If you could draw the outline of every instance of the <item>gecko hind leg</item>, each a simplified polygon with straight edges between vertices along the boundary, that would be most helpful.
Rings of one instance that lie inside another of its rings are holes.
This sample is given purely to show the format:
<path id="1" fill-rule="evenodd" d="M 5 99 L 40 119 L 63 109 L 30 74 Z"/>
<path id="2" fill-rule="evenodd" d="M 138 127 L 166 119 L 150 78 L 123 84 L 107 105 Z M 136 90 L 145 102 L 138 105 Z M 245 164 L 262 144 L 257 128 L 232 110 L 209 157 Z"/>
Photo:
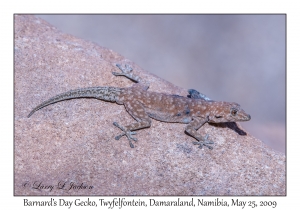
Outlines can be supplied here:
<path id="1" fill-rule="evenodd" d="M 194 145 L 199 145 L 199 147 L 201 150 L 203 146 L 205 146 L 212 150 L 214 148 L 208 144 L 214 144 L 214 143 L 213 141 L 209 141 L 208 139 L 209 135 L 207 133 L 206 135 L 203 140 L 204 141 L 201 141 L 193 142 Z"/>
<path id="2" fill-rule="evenodd" d="M 140 78 L 132 73 L 132 69 L 133 71 L 132 67 L 126 64 L 125 63 L 125 67 L 123 67 L 119 64 L 116 64 L 117 67 L 122 71 L 121 73 L 117 72 L 112 72 L 113 75 L 118 76 L 124 76 L 134 81 L 135 82 L 139 83 L 141 80 Z"/>
<path id="3" fill-rule="evenodd" d="M 119 140 L 122 136 L 126 135 L 129 141 L 130 147 L 133 148 L 134 148 L 134 145 L 132 144 L 132 140 L 134 141 L 138 141 L 136 140 L 138 139 L 131 136 L 136 134 L 137 133 L 133 131 L 129 131 L 125 129 L 125 128 L 121 126 L 116 122 L 114 122 L 113 125 L 114 125 L 123 131 L 124 133 L 121 134 L 115 137 L 116 140 Z"/>

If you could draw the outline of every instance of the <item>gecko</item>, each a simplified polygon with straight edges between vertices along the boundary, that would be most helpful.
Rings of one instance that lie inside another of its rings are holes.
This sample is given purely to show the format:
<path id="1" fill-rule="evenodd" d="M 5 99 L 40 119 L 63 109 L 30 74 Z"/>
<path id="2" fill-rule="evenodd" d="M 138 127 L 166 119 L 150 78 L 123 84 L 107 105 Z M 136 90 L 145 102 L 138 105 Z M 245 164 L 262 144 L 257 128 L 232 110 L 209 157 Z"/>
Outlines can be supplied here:
<path id="1" fill-rule="evenodd" d="M 72 90 L 55 96 L 43 102 L 32 110 L 29 114 L 28 118 L 36 111 L 51 104 L 66 100 L 80 98 L 94 98 L 123 105 L 127 111 L 137 122 L 125 126 L 113 121 L 113 125 L 120 129 L 122 133 L 114 138 L 118 141 L 122 136 L 126 136 L 129 141 L 130 148 L 134 148 L 134 143 L 138 139 L 132 136 L 137 134 L 136 130 L 147 128 L 151 127 L 151 119 L 171 123 L 180 123 L 187 124 L 185 132 L 196 140 L 193 144 L 201 148 L 205 146 L 212 150 L 214 142 L 208 139 L 209 135 L 201 136 L 197 131 L 206 123 L 219 123 L 245 121 L 249 121 L 252 117 L 244 111 L 239 104 L 235 103 L 212 100 L 205 95 L 193 89 L 188 90 L 189 95 L 187 97 L 156 92 L 148 91 L 149 84 L 143 84 L 141 78 L 132 73 L 132 67 L 126 64 L 124 67 L 119 64 L 115 64 L 121 72 L 111 72 L 116 76 L 124 76 L 136 83 L 127 88 L 111 87 L 89 87 Z"/>

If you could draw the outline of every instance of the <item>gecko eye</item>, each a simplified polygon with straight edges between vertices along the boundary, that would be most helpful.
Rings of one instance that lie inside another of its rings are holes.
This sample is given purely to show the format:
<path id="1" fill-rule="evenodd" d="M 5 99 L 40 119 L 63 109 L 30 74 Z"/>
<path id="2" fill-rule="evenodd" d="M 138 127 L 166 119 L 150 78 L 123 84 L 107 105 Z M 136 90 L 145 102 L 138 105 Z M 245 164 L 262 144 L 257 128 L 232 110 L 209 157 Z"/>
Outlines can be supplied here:
<path id="1" fill-rule="evenodd" d="M 231 110 L 231 114 L 232 116 L 236 116 L 236 115 L 238 111 L 237 109 L 233 108 Z"/>
<path id="2" fill-rule="evenodd" d="M 214 116 L 217 118 L 222 118 L 222 116 Z"/>

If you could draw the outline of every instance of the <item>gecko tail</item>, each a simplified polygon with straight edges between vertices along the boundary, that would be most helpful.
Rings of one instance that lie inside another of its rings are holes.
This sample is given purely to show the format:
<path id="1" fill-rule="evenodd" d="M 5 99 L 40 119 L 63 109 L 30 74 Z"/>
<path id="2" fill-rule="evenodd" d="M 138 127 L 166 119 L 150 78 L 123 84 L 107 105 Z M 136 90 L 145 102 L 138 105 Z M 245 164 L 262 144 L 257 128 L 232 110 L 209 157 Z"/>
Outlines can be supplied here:
<path id="1" fill-rule="evenodd" d="M 55 96 L 43 102 L 32 110 L 27 116 L 28 118 L 34 113 L 38 110 L 51 104 L 53 104 L 61 101 L 73 99 L 78 98 L 94 98 L 98 99 L 112 102 L 116 102 L 121 91 L 121 88 L 111 87 L 87 87 L 89 88 L 84 88 L 72 90 Z"/>

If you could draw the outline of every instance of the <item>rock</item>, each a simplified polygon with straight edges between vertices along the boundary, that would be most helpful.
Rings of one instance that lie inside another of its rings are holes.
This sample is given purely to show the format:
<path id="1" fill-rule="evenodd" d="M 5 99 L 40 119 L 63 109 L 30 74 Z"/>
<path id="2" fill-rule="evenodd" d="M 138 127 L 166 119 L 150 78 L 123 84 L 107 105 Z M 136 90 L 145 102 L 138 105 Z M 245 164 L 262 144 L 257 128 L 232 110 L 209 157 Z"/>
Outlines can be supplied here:
<path id="1" fill-rule="evenodd" d="M 213 151 L 206 148 L 200 149 L 191 143 L 195 140 L 184 133 L 185 124 L 165 123 L 153 120 L 151 128 L 137 131 L 138 141 L 133 149 L 129 147 L 128 141 L 124 137 L 117 141 L 113 138 L 121 133 L 112 123 L 119 122 L 126 125 L 135 121 L 126 111 L 124 106 L 94 99 L 77 99 L 60 102 L 46 107 L 36 112 L 30 118 L 26 117 L 35 106 L 55 95 L 73 89 L 94 86 L 105 86 L 128 87 L 134 83 L 123 77 L 115 77 L 111 72 L 119 70 L 114 65 L 118 63 L 131 65 L 137 75 L 150 83 L 149 90 L 186 96 L 188 91 L 175 86 L 143 70 L 131 61 L 111 50 L 61 32 L 43 20 L 29 15 L 15 15 L 15 140 L 14 195 L 21 195 L 282 195 L 286 195 L 285 156 L 268 148 L 261 141 L 246 133 L 240 125 L 230 123 L 218 125 L 207 124 L 198 131 L 203 135 L 208 134 L 215 143 Z"/>

